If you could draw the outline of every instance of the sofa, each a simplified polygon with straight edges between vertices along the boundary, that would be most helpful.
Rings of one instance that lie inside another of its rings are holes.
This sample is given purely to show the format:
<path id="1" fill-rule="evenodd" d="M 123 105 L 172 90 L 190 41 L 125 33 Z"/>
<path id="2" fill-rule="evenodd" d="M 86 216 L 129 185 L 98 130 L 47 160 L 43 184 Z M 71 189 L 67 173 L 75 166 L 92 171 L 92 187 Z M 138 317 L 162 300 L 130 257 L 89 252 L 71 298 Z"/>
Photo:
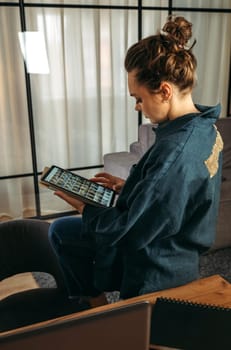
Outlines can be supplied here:
<path id="1" fill-rule="evenodd" d="M 215 242 L 209 251 L 201 257 L 201 261 L 200 272 L 202 277 L 206 277 L 213 274 L 219 274 L 231 282 L 231 136 L 231 118 L 222 118 L 217 121 L 216 125 L 222 136 L 224 143 L 223 156 L 222 179 L 220 199 L 219 212 L 217 223 L 217 232 Z M 109 153 L 104 155 L 104 170 L 115 175 L 126 179 L 129 173 L 129 169 L 140 159 L 145 152 L 155 141 L 155 133 L 154 131 L 157 126 L 152 124 L 143 124 L 139 126 L 138 133 L 138 140 L 130 145 L 130 148 L 128 152 L 123 152 Z"/>

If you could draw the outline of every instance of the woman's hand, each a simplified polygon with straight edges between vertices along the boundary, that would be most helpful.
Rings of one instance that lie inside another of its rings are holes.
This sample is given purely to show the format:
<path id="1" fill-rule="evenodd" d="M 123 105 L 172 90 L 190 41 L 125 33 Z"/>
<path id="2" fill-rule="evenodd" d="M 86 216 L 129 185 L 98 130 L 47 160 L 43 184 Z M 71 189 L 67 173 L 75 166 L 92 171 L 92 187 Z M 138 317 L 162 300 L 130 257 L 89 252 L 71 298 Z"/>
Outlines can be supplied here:
<path id="1" fill-rule="evenodd" d="M 85 203 L 81 201 L 70 196 L 64 192 L 60 191 L 55 191 L 54 194 L 65 201 L 76 209 L 77 209 L 78 212 L 82 214 L 85 206 Z"/>
<path id="2" fill-rule="evenodd" d="M 101 184 L 106 187 L 113 189 L 116 193 L 119 193 L 123 186 L 124 186 L 125 180 L 121 178 L 112 175 L 105 172 L 104 172 L 96 174 L 93 178 L 90 179 L 90 180 L 97 183 Z M 80 213 L 82 214 L 85 206 L 86 204 L 80 200 L 72 197 L 73 196 L 70 196 L 64 192 L 60 191 L 55 191 L 54 194 L 65 201 L 72 206 Z"/>
<path id="3" fill-rule="evenodd" d="M 90 180 L 98 183 L 103 185 L 104 186 L 112 189 L 117 193 L 119 193 L 124 185 L 125 181 L 124 179 L 117 177 L 105 172 L 101 172 L 96 174 L 95 177 L 91 178 Z"/>

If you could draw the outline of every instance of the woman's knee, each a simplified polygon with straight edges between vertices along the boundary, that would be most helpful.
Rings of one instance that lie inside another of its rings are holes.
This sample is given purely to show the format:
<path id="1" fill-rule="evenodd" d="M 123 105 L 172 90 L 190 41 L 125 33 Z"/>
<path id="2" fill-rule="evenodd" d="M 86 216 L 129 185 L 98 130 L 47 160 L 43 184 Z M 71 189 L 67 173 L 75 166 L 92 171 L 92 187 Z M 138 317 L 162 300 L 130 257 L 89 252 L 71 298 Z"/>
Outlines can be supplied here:
<path id="1" fill-rule="evenodd" d="M 59 219 L 51 223 L 49 229 L 48 233 L 48 237 L 50 241 L 53 241 L 53 237 L 54 233 L 58 230 L 59 232 L 59 225 L 60 227 L 59 221 L 60 221 Z"/>
<path id="2" fill-rule="evenodd" d="M 64 217 L 54 221 L 50 226 L 49 228 L 48 237 L 52 245 L 57 244 L 57 243 L 62 244 L 63 242 L 72 241 L 74 237 L 75 238 L 76 238 L 81 234 L 82 224 L 82 220 L 81 218 L 73 217 Z"/>
<path id="3" fill-rule="evenodd" d="M 58 240 L 61 240 L 62 233 L 63 231 L 63 218 L 59 219 L 58 219 L 51 223 L 49 229 L 48 234 L 48 238 L 52 246 L 57 242 L 57 238 Z M 61 239 L 58 239 L 59 236 L 60 238 Z"/>

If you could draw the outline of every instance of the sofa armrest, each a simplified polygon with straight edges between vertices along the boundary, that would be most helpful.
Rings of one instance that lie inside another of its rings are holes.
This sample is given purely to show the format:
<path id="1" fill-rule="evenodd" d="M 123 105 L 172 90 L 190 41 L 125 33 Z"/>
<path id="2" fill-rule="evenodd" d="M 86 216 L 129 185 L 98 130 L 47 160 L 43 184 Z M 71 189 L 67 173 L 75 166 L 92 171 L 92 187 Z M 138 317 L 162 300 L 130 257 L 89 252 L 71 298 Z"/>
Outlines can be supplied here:
<path id="1" fill-rule="evenodd" d="M 138 141 L 134 142 L 130 145 L 130 152 L 135 153 L 140 159 L 143 155 L 155 141 L 155 133 L 153 129 L 154 129 L 158 126 L 157 125 L 151 124 L 147 123 L 149 124 L 143 124 L 139 126 L 138 133 Z"/>
<path id="2" fill-rule="evenodd" d="M 130 146 L 130 152 L 136 156 L 137 156 L 137 159 L 140 159 L 143 155 L 143 148 L 142 150 L 141 145 L 139 141 L 135 141 L 137 142 L 133 142 Z"/>
<path id="3" fill-rule="evenodd" d="M 128 177 L 131 167 L 135 164 L 136 164 L 139 158 L 137 155 L 129 152 L 116 152 L 114 153 L 109 153 L 104 155 L 104 168 L 105 172 L 107 172 L 115 176 L 125 179 Z"/>

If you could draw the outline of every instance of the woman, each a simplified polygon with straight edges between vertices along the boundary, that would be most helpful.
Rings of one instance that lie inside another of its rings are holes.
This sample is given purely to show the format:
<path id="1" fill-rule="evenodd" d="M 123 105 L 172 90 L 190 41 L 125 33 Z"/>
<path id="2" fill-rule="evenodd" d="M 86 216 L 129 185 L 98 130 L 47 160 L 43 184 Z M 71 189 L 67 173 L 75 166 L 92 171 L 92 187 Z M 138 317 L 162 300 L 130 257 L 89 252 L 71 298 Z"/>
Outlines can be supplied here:
<path id="1" fill-rule="evenodd" d="M 139 41 L 128 50 L 125 60 L 125 67 L 128 74 L 128 84 L 130 95 L 135 98 L 135 109 L 142 112 L 152 123 L 158 124 L 155 143 L 132 169 L 126 181 L 106 173 L 98 173 L 93 180 L 120 191 L 116 206 L 107 209 L 95 207 L 69 197 L 60 191 L 55 194 L 72 205 L 82 214 L 81 218 L 63 218 L 56 221 L 50 227 L 50 240 L 65 274 L 70 297 L 88 296 L 97 297 L 102 291 L 119 290 L 122 299 L 168 288 L 175 287 L 189 282 L 198 278 L 199 262 L 199 255 L 207 250 L 214 241 L 220 189 L 222 140 L 214 124 L 219 116 L 221 106 L 210 107 L 195 105 L 192 99 L 192 93 L 196 78 L 196 60 L 190 48 L 186 46 L 192 35 L 192 24 L 182 17 L 170 17 L 161 32 Z"/>

